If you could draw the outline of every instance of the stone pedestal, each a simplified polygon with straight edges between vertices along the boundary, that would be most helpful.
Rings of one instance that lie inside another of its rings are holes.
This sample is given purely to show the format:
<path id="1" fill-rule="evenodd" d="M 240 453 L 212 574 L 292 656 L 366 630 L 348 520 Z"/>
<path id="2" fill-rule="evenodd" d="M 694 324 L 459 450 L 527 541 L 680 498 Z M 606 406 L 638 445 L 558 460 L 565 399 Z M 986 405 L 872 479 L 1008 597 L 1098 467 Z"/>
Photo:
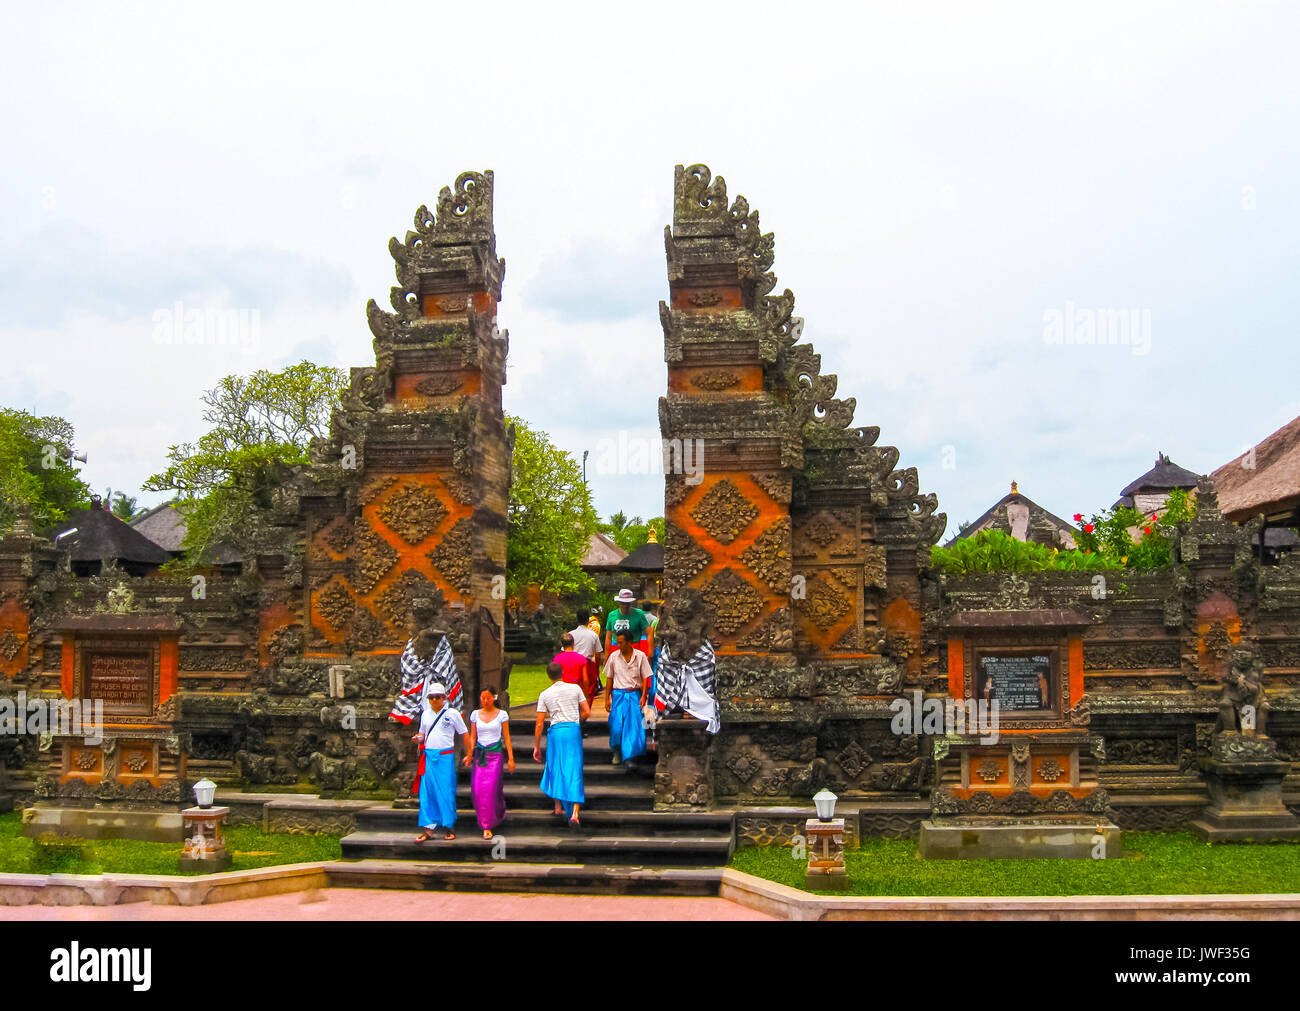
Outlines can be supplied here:
<path id="1" fill-rule="evenodd" d="M 704 721 L 692 718 L 679 719 L 674 716 L 660 720 L 656 725 L 657 759 L 655 778 L 655 808 L 688 806 L 702 808 L 710 806 L 713 799 L 710 762 L 712 738 Z"/>
<path id="2" fill-rule="evenodd" d="M 1210 795 L 1210 803 L 1202 817 L 1192 823 L 1192 830 L 1201 838 L 1212 843 L 1242 841 L 1266 842 L 1273 841 L 1300 840 L 1300 821 L 1286 808 L 1282 798 L 1282 783 L 1291 766 L 1285 761 L 1264 759 L 1241 761 L 1227 761 L 1212 758 L 1202 760 L 1201 767 Z"/>
<path id="3" fill-rule="evenodd" d="M 48 835 L 63 838 L 98 839 L 129 839 L 151 842 L 180 842 L 184 834 L 180 811 L 150 810 L 133 810 L 118 806 L 94 807 L 72 807 L 60 803 L 40 801 L 23 811 L 22 833 L 26 838 L 39 839 Z"/>
<path id="4" fill-rule="evenodd" d="M 929 859 L 1016 859 L 1038 858 L 1063 859 L 1109 859 L 1122 856 L 1121 830 L 1106 817 L 1062 816 L 1057 818 L 1007 819 L 960 816 L 938 820 L 927 820 L 922 823 L 919 839 L 919 850 L 922 857 Z"/>
<path id="5" fill-rule="evenodd" d="M 841 818 L 824 821 L 815 818 L 806 820 L 805 829 L 809 858 L 805 878 L 805 887 L 810 890 L 821 891 L 846 891 L 850 887 L 844 861 L 844 844 L 845 820 Z"/>
<path id="6" fill-rule="evenodd" d="M 227 807 L 213 807 L 209 808 L 191 807 L 182 812 L 185 836 L 185 849 L 179 861 L 179 870 L 184 871 L 216 872 L 228 869 L 232 863 L 232 857 L 226 849 L 222 832 L 222 823 L 231 810 Z"/>

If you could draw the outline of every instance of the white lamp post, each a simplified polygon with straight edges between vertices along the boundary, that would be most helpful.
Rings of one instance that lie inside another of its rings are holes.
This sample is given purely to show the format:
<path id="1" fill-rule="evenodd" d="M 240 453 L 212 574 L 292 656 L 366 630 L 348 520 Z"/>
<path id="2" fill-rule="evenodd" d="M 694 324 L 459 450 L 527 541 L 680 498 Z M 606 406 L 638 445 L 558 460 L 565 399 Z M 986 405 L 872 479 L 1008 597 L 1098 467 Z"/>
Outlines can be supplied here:
<path id="1" fill-rule="evenodd" d="M 805 832 L 809 848 L 809 861 L 805 876 L 805 887 L 814 890 L 844 890 L 849 887 L 844 860 L 844 839 L 845 823 L 843 818 L 834 819 L 834 810 L 838 797 L 832 792 L 824 787 L 813 798 L 817 814 L 817 819 L 806 819 Z"/>
<path id="2" fill-rule="evenodd" d="M 206 778 L 205 778 L 194 785 L 193 789 L 198 807 L 204 809 L 208 809 L 212 807 L 217 784 Z"/>
<path id="3" fill-rule="evenodd" d="M 230 808 L 213 806 L 216 784 L 205 777 L 193 786 L 197 806 L 183 810 L 185 838 L 185 847 L 179 862 L 179 869 L 183 871 L 220 871 L 229 868 L 232 863 L 232 856 L 226 849 L 222 833 L 222 826 Z"/>

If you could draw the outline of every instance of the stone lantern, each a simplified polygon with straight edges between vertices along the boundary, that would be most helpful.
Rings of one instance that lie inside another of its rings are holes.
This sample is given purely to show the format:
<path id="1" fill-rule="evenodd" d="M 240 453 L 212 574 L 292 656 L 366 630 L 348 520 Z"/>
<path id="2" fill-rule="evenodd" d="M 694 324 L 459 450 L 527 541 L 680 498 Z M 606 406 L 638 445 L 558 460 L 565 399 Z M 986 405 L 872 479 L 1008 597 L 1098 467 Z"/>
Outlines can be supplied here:
<path id="1" fill-rule="evenodd" d="M 819 817 L 807 819 L 805 826 L 809 857 L 804 886 L 811 890 L 848 890 L 848 881 L 844 859 L 844 840 L 845 822 L 843 818 L 833 818 L 834 809 L 837 798 L 830 790 L 822 789 L 813 799 Z"/>
<path id="2" fill-rule="evenodd" d="M 196 871 L 215 872 L 228 869 L 232 864 L 232 857 L 226 849 L 221 827 L 230 809 L 223 806 L 212 806 L 216 785 L 205 778 L 194 786 L 196 805 L 182 811 L 185 847 L 179 862 L 179 870 L 184 871 Z"/>

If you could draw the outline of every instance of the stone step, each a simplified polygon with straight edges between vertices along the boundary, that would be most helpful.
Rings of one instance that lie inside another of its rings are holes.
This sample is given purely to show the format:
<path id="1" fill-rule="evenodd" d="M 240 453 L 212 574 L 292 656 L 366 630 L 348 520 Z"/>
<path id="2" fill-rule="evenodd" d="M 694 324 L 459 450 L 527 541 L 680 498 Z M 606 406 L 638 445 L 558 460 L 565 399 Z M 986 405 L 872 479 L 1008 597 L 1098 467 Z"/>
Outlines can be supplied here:
<path id="1" fill-rule="evenodd" d="M 595 810 L 584 808 L 581 817 L 588 834 L 594 836 L 611 834 L 664 835 L 688 834 L 730 836 L 732 829 L 732 815 L 727 812 Z M 396 809 L 386 805 L 377 805 L 358 812 L 356 818 L 357 831 L 404 832 L 409 830 L 413 836 L 418 829 L 416 812 L 410 809 Z M 547 809 L 517 809 L 509 812 L 507 822 L 499 829 L 503 832 L 522 831 L 530 834 L 567 833 L 568 828 Z M 468 807 L 459 811 L 458 829 L 467 826 L 478 832 L 474 811 Z"/>
<path id="2" fill-rule="evenodd" d="M 484 863 L 368 859 L 336 861 L 325 866 L 331 887 L 414 889 L 445 891 L 690 896 L 718 896 L 723 868 L 719 867 L 668 868 L 590 864 L 586 865 L 506 862 Z"/>
<path id="3" fill-rule="evenodd" d="M 651 790 L 655 768 L 652 763 L 635 761 L 615 765 L 611 762 L 601 763 L 586 761 L 583 767 L 584 784 L 589 785 L 632 783 L 644 784 L 647 791 Z M 539 784 L 544 771 L 544 764 L 533 762 L 530 754 L 526 760 L 517 759 L 514 772 L 504 771 L 505 784 L 520 783 Z M 470 779 L 473 767 L 457 765 L 458 781 L 466 781 Z"/>
<path id="4" fill-rule="evenodd" d="M 377 831 L 357 831 L 341 840 L 344 859 L 393 859 L 413 861 L 467 861 L 494 864 L 493 853 L 511 862 L 634 865 L 658 867 L 723 866 L 730 857 L 731 836 L 598 835 L 581 831 L 552 831 L 548 834 L 502 833 L 505 849 L 503 855 L 495 842 L 482 839 L 475 823 L 458 826 L 457 838 L 450 841 L 444 839 L 416 844 L 414 827 L 401 832 Z"/>
<path id="5" fill-rule="evenodd" d="M 587 804 L 597 809 L 612 810 L 653 810 L 653 791 L 649 780 L 632 777 L 622 782 L 592 784 L 584 783 Z M 508 809 L 553 809 L 553 800 L 540 792 L 538 782 L 511 782 L 508 777 L 503 790 Z M 471 787 L 467 775 L 458 779 L 457 809 L 469 809 L 473 807 Z M 409 800 L 417 799 L 414 795 Z"/>

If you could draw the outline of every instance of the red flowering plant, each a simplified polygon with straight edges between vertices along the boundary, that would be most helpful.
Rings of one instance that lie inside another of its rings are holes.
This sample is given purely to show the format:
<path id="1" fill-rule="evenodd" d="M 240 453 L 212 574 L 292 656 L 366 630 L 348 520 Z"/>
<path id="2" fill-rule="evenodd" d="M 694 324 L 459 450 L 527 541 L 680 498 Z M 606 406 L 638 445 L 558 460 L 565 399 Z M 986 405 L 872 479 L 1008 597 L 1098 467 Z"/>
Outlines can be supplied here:
<path id="1" fill-rule="evenodd" d="M 1196 499 L 1181 488 L 1170 493 L 1162 511 L 1147 521 L 1145 516 L 1134 508 L 1122 506 L 1091 515 L 1090 522 L 1082 524 L 1075 538 L 1078 549 L 1098 553 L 1130 568 L 1154 568 L 1170 565 L 1173 556 L 1172 548 L 1178 525 L 1195 517 Z M 1075 514 L 1076 523 L 1082 518 L 1082 514 Z"/>

